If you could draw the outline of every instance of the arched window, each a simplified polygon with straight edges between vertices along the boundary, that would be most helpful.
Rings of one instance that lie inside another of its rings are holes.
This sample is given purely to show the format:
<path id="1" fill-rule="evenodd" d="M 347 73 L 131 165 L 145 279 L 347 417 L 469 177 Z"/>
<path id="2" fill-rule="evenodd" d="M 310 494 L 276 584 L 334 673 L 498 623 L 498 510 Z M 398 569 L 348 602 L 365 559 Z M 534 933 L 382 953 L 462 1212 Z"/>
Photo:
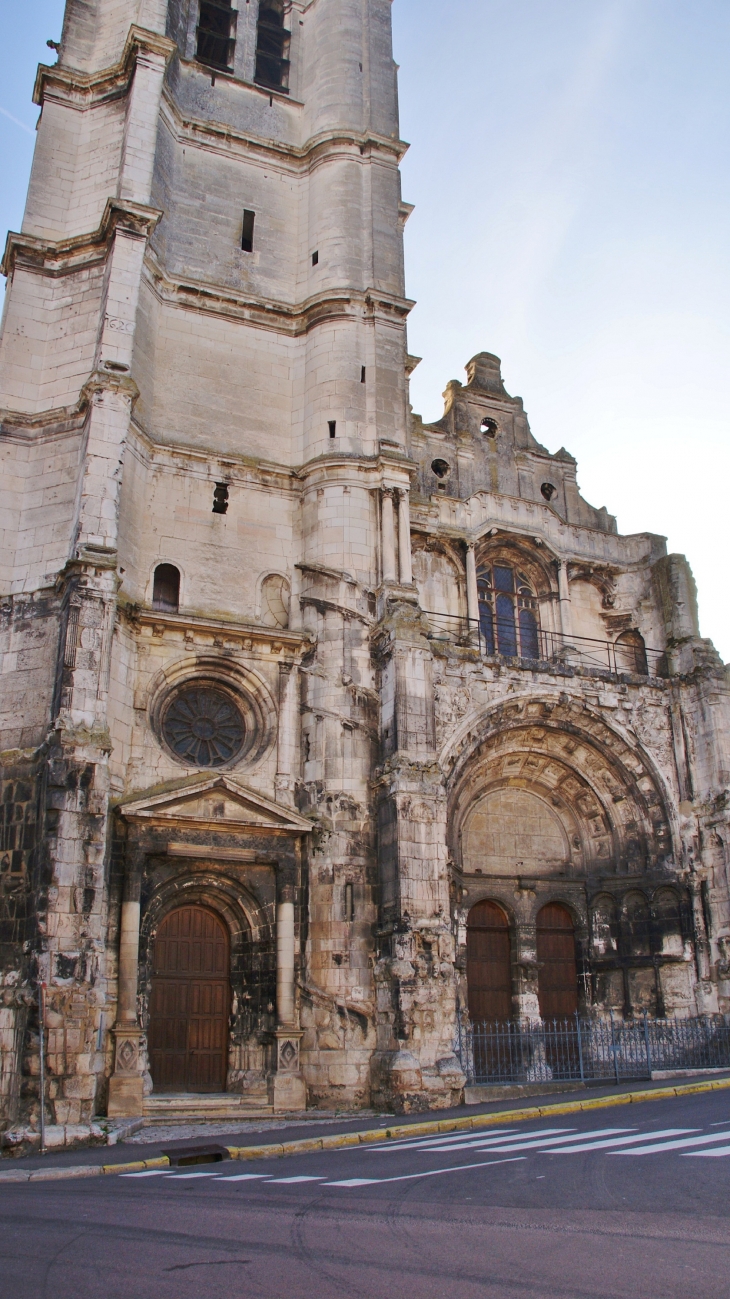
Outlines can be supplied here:
<path id="1" fill-rule="evenodd" d="M 289 585 L 285 578 L 277 574 L 271 574 L 264 579 L 261 588 L 261 621 L 268 626 L 284 628 L 289 627 L 290 601 L 290 590 Z"/>
<path id="2" fill-rule="evenodd" d="M 158 566 L 155 571 L 153 590 L 153 608 L 160 611 L 179 612 L 180 574 L 179 570 L 173 565 L 165 563 Z"/>
<path id="3" fill-rule="evenodd" d="M 255 83 L 273 89 L 285 90 L 288 86 L 289 64 L 288 54 L 291 33 L 284 28 L 283 7 L 281 0 L 261 0 L 258 17 Z"/>
<path id="4" fill-rule="evenodd" d="M 683 955 L 683 939 L 680 901 L 676 892 L 672 889 L 667 888 L 659 890 L 654 899 L 652 908 L 658 939 L 661 945 L 660 950 L 660 955 L 680 957 Z"/>
<path id="5" fill-rule="evenodd" d="M 633 629 L 622 633 L 617 639 L 615 643 L 616 667 L 619 672 L 623 671 L 641 675 L 648 675 L 648 665 L 644 639 L 637 630 Z"/>
<path id="6" fill-rule="evenodd" d="M 651 956 L 651 921 L 649 907 L 645 896 L 637 891 L 627 894 L 624 900 L 623 921 L 625 946 L 629 956 Z"/>
<path id="7" fill-rule="evenodd" d="M 534 660 L 540 658 L 540 642 L 537 599 L 533 585 L 525 573 L 506 564 L 494 562 L 483 566 L 478 573 L 479 606 L 481 631 L 487 653 Z"/>

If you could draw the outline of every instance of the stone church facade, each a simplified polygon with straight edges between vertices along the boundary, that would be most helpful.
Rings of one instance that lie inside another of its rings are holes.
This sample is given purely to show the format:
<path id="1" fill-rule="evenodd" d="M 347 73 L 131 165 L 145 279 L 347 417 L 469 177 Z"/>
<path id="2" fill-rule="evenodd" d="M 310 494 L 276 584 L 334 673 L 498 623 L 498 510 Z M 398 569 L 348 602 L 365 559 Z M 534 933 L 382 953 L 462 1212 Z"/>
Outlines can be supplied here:
<path id="1" fill-rule="evenodd" d="M 378 1104 L 409 1110 L 458 1103 L 465 1080 L 454 1051 L 457 1019 L 730 1011 L 730 695 L 727 669 L 699 630 L 691 569 L 654 534 L 619 535 L 613 517 L 582 500 L 569 452 L 550 453 L 533 438 L 521 400 L 504 391 L 498 358 L 483 352 L 447 388 L 444 418 L 426 426 L 410 408 L 403 228 L 411 210 L 401 197 L 396 69 L 391 52 L 391 0 L 219 0 L 68 0 L 58 63 L 39 68 L 34 97 L 43 110 L 22 233 L 9 235 L 2 266 L 8 282 L 0 347 L 1 567 L 0 1126 L 38 1125 L 39 984 L 45 984 L 48 1121 L 78 1135 L 96 1114 L 143 1114 L 168 1097 L 224 1094 L 245 1113 Z"/>

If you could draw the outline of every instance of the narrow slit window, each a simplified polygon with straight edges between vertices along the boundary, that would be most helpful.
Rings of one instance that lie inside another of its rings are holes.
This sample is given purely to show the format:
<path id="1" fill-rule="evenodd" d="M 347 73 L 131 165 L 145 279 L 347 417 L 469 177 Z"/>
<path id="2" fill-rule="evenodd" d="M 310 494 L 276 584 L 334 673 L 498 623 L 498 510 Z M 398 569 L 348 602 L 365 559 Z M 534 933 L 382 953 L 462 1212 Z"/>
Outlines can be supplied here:
<path id="1" fill-rule="evenodd" d="M 288 57 L 291 33 L 284 28 L 283 0 L 261 0 L 258 17 L 255 80 L 256 84 L 272 89 L 288 92 L 289 69 L 290 65 Z"/>
<path id="2" fill-rule="evenodd" d="M 316 251 L 312 253 L 312 267 L 317 266 L 319 262 L 319 253 L 320 252 Z"/>
<path id="3" fill-rule="evenodd" d="M 345 921 L 351 924 L 354 920 L 354 906 L 353 885 L 350 881 L 345 884 Z"/>
<path id="4" fill-rule="evenodd" d="M 366 366 L 363 365 L 361 368 L 361 383 L 364 384 L 366 383 Z"/>
<path id="5" fill-rule="evenodd" d="M 254 244 L 255 212 L 251 210 L 244 210 L 243 216 L 242 239 L 241 246 L 243 251 L 249 253 L 253 252 Z"/>
<path id="6" fill-rule="evenodd" d="M 236 13 L 231 6 L 231 0 L 201 0 L 197 30 L 196 58 L 198 62 L 221 71 L 233 71 L 235 40 L 233 35 Z"/>
<path id="7" fill-rule="evenodd" d="M 333 420 L 328 422 L 329 431 L 329 435 L 330 439 L 336 438 L 337 426 L 337 422 Z"/>

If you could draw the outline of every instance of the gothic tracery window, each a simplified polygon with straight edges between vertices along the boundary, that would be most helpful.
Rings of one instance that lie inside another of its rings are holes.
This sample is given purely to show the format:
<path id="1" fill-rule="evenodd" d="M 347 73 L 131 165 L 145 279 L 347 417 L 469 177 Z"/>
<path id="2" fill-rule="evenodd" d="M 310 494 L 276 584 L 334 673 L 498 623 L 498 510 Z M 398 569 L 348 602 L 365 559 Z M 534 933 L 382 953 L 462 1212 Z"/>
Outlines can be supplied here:
<path id="1" fill-rule="evenodd" d="M 480 626 L 487 653 L 537 660 L 540 656 L 538 602 L 532 582 L 524 572 L 504 563 L 494 562 L 481 566 L 478 575 Z"/>

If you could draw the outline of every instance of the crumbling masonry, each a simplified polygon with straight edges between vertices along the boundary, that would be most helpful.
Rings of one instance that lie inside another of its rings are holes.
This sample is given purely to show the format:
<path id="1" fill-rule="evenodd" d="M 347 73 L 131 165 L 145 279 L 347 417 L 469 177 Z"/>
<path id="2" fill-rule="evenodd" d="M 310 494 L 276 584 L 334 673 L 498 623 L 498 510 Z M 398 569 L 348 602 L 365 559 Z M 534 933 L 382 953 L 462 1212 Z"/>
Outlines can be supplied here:
<path id="1" fill-rule="evenodd" d="M 403 200 L 390 0 L 253 0 L 235 11 L 223 0 L 68 0 L 58 63 L 39 69 L 34 96 L 42 111 L 23 232 L 9 235 L 3 265 L 8 282 L 0 350 L 2 791 L 0 858 L 0 1127 L 38 1127 L 38 983 L 47 984 L 48 1122 L 69 1139 L 87 1134 L 93 1116 L 150 1113 L 168 1097 L 224 1093 L 243 1113 L 379 1103 L 404 1111 L 456 1103 L 465 1082 L 454 1048 L 457 1015 L 656 1014 L 730 1010 L 730 700 L 728 672 L 699 629 L 691 569 L 655 535 L 618 536 L 614 519 L 579 496 L 574 458 L 534 440 L 521 401 L 505 392 L 497 358 L 485 352 L 468 363 L 468 383 L 449 383 L 443 419 L 428 426 L 410 412 L 402 231 L 411 209 Z M 538 951 L 545 931 L 570 935 L 564 983 L 548 984 Z M 498 933 L 505 959 L 481 962 L 470 935 Z"/>

